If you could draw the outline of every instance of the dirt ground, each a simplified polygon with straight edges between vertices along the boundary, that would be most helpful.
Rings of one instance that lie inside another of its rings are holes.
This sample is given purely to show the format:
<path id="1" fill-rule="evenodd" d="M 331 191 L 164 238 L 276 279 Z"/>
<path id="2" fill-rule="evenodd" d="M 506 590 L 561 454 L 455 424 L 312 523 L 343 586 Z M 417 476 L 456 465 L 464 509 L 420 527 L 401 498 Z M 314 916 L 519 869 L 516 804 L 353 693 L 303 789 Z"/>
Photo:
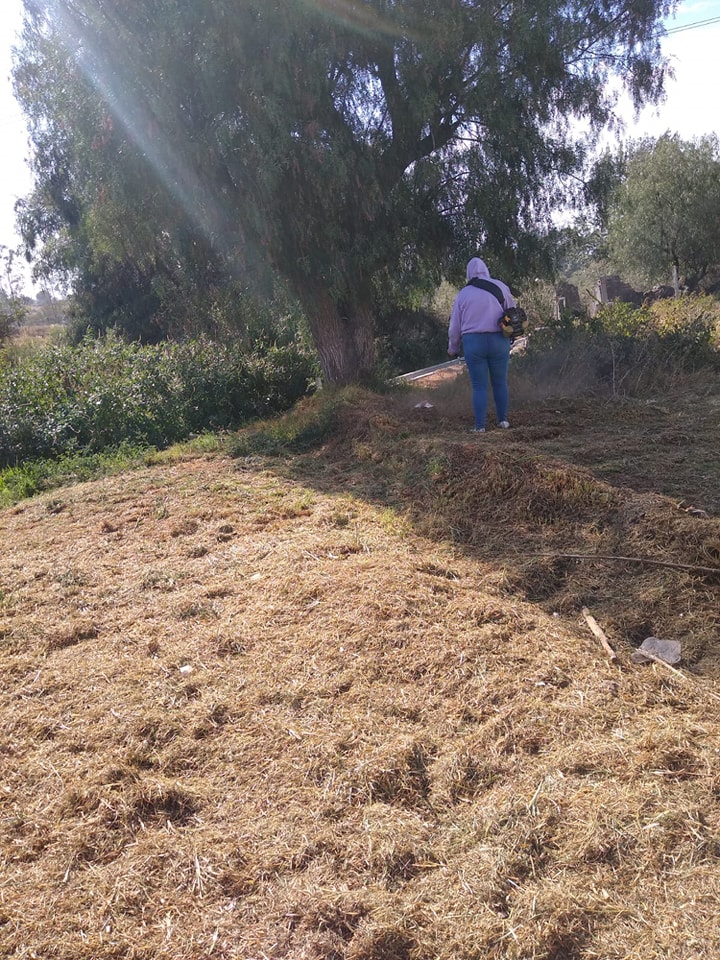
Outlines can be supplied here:
<path id="1" fill-rule="evenodd" d="M 462 376 L 395 396 L 358 395 L 341 407 L 333 434 L 322 446 L 297 454 L 163 458 L 135 472 L 57 490 L 0 512 L 0 757 L 0 955 L 7 958 L 167 960 L 480 960 L 711 960 L 720 955 L 717 905 L 720 894 L 720 531 L 719 508 L 720 407 L 712 397 L 686 396 L 660 402 L 518 401 L 510 430 L 468 435 L 469 392 Z M 682 642 L 679 665 L 633 662 L 633 650 L 650 634 Z M 582 611 L 592 614 L 615 654 L 611 660 Z"/>
<path id="2" fill-rule="evenodd" d="M 715 385 L 682 389 L 679 393 L 638 400 L 621 399 L 614 401 L 573 397 L 535 400 L 521 394 L 519 404 L 513 412 L 513 432 L 507 436 L 514 442 L 527 443 L 534 450 L 589 469 L 600 478 L 637 491 L 657 492 L 677 500 L 679 509 L 699 508 L 717 517 L 720 513 L 720 394 Z M 438 371 L 413 383 L 417 403 L 434 402 L 438 420 L 449 419 L 454 427 L 466 424 L 470 413 L 470 388 L 464 364 Z"/>

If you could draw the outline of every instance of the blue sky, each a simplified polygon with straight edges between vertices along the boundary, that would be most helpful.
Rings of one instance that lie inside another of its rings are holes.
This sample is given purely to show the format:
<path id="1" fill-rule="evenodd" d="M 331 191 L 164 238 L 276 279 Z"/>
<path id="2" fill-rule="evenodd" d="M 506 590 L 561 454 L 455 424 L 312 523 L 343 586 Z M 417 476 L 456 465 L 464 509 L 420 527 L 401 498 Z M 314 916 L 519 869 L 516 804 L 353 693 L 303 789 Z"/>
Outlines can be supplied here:
<path id="1" fill-rule="evenodd" d="M 720 0 L 687 0 L 680 5 L 677 15 L 667 21 L 668 35 L 663 41 L 663 51 L 669 56 L 675 72 L 675 79 L 667 83 L 667 100 L 658 107 L 647 108 L 636 120 L 628 103 L 620 107 L 626 126 L 625 137 L 632 138 L 645 135 L 656 137 L 667 131 L 677 133 L 685 139 L 715 132 L 720 138 L 720 107 L 717 97 L 720 79 Z M 19 241 L 15 233 L 13 207 L 16 200 L 31 189 L 31 178 L 25 160 L 27 153 L 26 129 L 20 109 L 13 97 L 9 77 L 11 66 L 11 47 L 21 24 L 22 0 L 2 0 L 4 17 L 0 41 L 0 210 L 0 245 L 15 247 Z M 719 22 L 690 27 L 716 17 Z"/>

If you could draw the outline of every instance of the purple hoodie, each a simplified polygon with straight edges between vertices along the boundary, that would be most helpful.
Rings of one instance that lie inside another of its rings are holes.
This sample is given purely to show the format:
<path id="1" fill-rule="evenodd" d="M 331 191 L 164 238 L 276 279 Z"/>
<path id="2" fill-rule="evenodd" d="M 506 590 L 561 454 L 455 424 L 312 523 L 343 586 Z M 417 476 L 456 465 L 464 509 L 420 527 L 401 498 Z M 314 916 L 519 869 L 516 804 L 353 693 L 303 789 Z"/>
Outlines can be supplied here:
<path id="1" fill-rule="evenodd" d="M 454 302 L 450 319 L 448 353 L 459 354 L 462 336 L 468 333 L 480 333 L 499 332 L 499 322 L 504 313 L 496 297 L 491 293 L 472 286 L 466 286 L 459 293 Z M 475 257 L 468 262 L 466 270 L 467 281 L 476 278 L 489 280 L 499 288 L 504 295 L 506 309 L 516 305 L 509 288 L 501 281 L 490 277 L 489 271 L 483 259 Z"/>

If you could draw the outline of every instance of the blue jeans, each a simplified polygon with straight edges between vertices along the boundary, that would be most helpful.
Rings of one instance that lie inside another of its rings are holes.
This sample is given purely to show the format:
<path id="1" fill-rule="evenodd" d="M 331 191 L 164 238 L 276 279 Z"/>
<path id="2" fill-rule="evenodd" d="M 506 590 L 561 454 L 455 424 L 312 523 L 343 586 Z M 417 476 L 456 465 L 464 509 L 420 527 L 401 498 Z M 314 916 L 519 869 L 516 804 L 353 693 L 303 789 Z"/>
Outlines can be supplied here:
<path id="1" fill-rule="evenodd" d="M 488 377 L 492 386 L 493 395 L 498 423 L 507 420 L 509 403 L 509 395 L 507 381 L 510 353 L 510 340 L 500 332 L 494 333 L 471 333 L 463 335 L 462 339 L 465 359 L 472 387 L 472 399 L 476 429 L 485 428 L 488 404 Z"/>

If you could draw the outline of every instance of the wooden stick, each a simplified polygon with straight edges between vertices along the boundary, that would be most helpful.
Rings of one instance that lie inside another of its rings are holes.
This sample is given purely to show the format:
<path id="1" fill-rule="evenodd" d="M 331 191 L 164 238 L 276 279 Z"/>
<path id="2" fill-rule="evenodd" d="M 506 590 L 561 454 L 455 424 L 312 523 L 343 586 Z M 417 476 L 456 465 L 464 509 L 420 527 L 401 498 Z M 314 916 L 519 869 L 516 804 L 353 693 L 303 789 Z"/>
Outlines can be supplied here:
<path id="1" fill-rule="evenodd" d="M 658 656 L 648 651 L 640 650 L 641 655 L 651 661 L 661 665 L 686 682 L 692 684 L 693 679 L 662 659 Z M 703 687 L 699 688 L 708 696 L 716 701 L 720 701 L 720 696 L 717 695 Z"/>
<path id="2" fill-rule="evenodd" d="M 666 561 L 647 558 L 612 555 L 557 553 L 539 553 L 531 556 L 574 559 L 581 560 L 614 561 L 633 562 L 684 570 L 720 576 L 720 567 L 709 567 L 685 564 L 670 561 Z"/>
<path id="3" fill-rule="evenodd" d="M 687 682 L 689 682 L 689 678 L 687 676 L 663 659 L 655 654 L 645 650 L 637 649 L 639 654 L 651 661 L 662 665 L 676 675 Z M 709 695 L 713 696 L 715 695 L 711 694 Z"/>
<path id="4" fill-rule="evenodd" d="M 616 653 L 610 645 L 604 633 L 594 618 L 586 607 L 583 607 L 582 612 L 591 630 L 608 654 L 611 661 L 615 661 L 617 657 Z"/>

